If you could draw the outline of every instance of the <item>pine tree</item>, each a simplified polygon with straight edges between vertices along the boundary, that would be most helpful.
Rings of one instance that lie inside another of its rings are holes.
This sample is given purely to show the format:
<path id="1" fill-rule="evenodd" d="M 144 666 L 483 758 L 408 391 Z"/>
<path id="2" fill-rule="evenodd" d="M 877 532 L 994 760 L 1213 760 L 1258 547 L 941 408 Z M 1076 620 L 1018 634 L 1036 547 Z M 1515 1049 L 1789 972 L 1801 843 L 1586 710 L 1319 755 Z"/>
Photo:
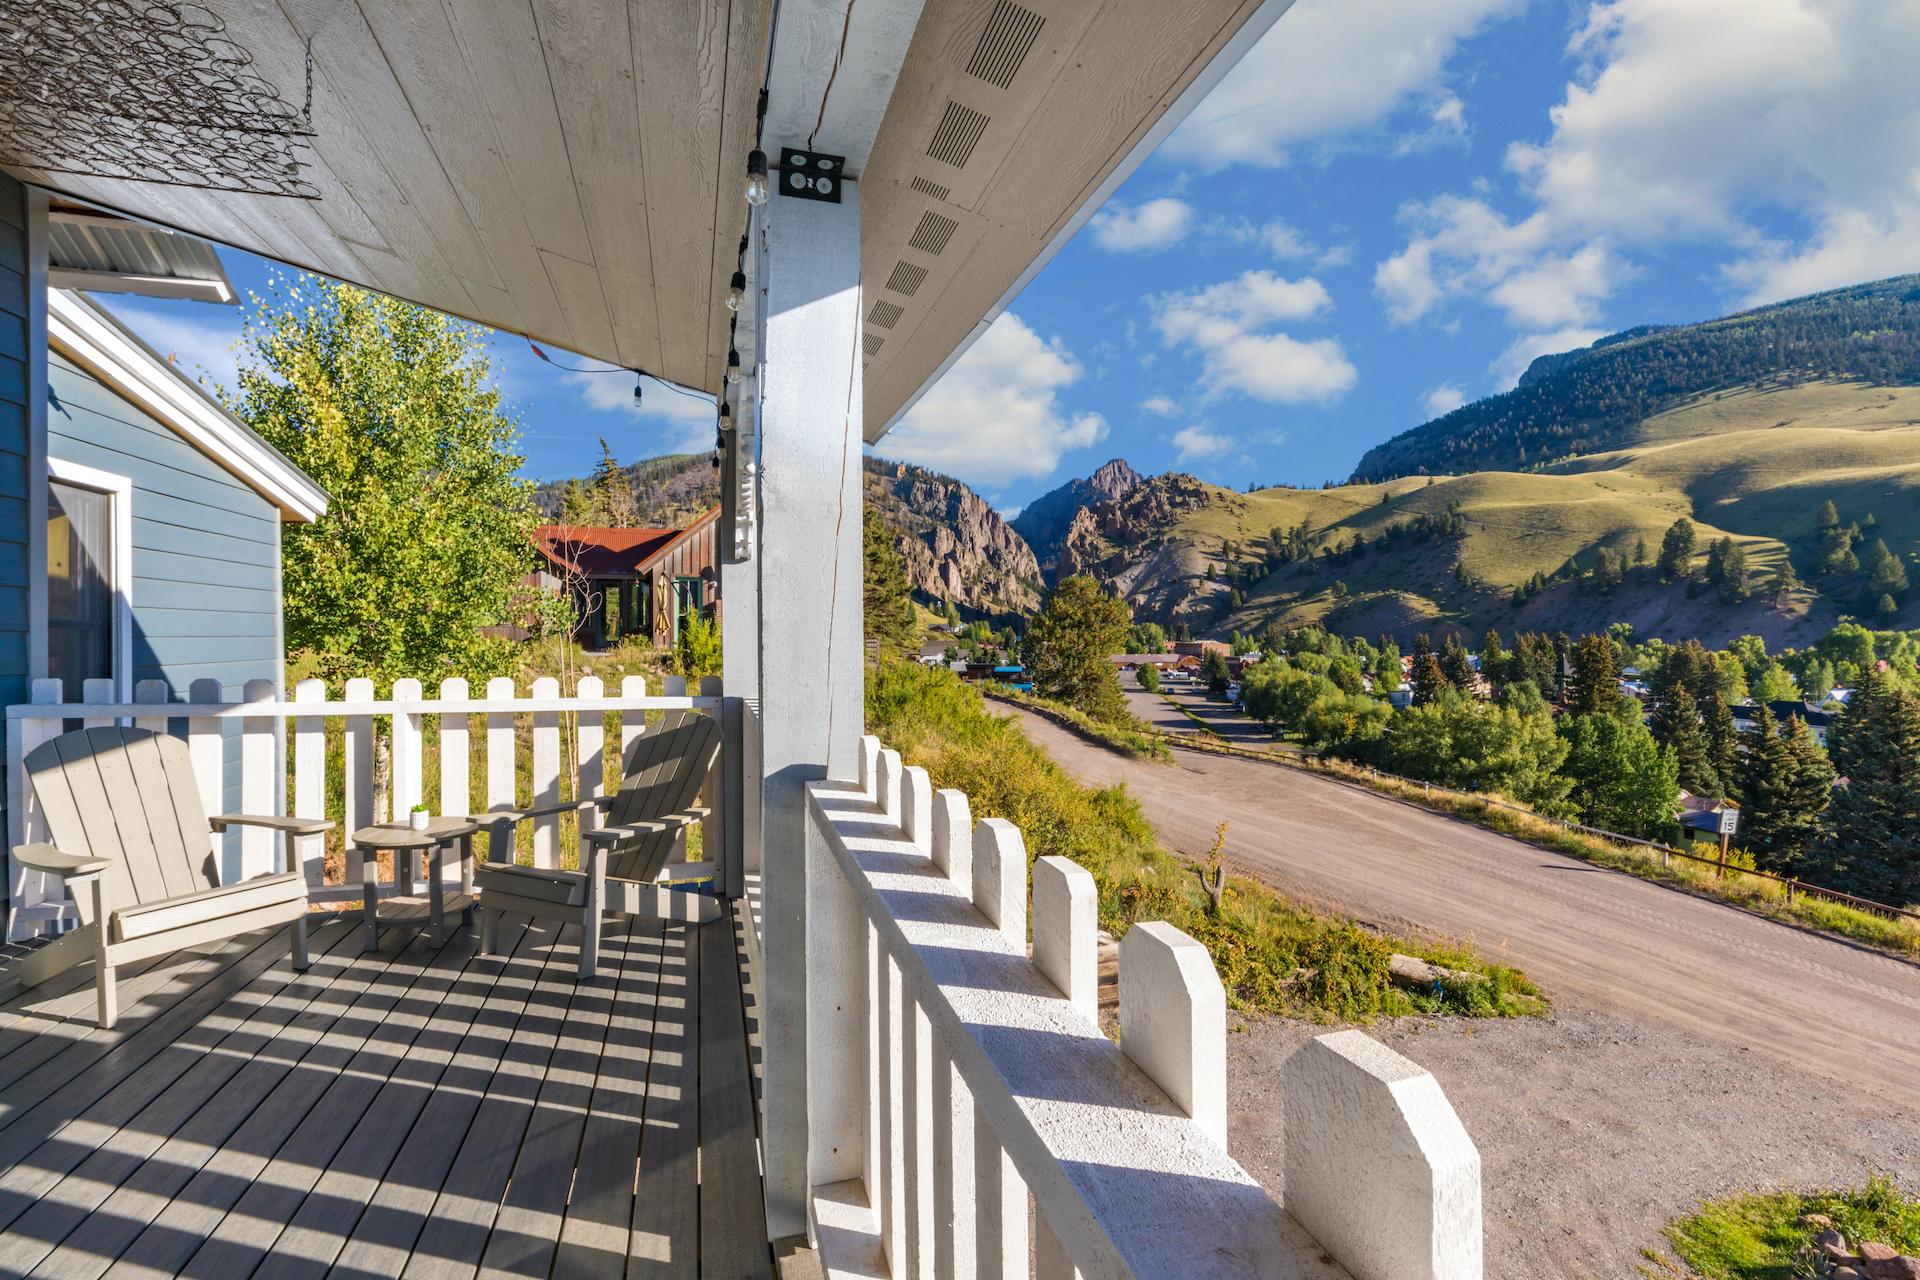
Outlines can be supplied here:
<path id="1" fill-rule="evenodd" d="M 1438 700 L 1449 684 L 1439 661 L 1429 648 L 1427 653 L 1415 657 L 1411 671 L 1412 703 L 1416 706 L 1425 706 Z"/>
<path id="2" fill-rule="evenodd" d="M 1745 599 L 1748 593 L 1746 555 L 1744 549 L 1730 537 L 1723 537 L 1712 544 L 1708 555 L 1707 580 L 1718 589 L 1723 602 L 1736 602 Z"/>
<path id="3" fill-rule="evenodd" d="M 1509 658 L 1498 629 L 1490 628 L 1483 638 L 1481 646 L 1481 674 L 1497 687 L 1509 678 L 1508 669 Z"/>
<path id="4" fill-rule="evenodd" d="M 872 507 L 863 510 L 863 608 L 866 637 L 884 657 L 896 656 L 912 648 L 914 636 L 914 618 L 905 563 L 898 551 L 892 531 Z"/>
<path id="5" fill-rule="evenodd" d="M 1681 517 L 1671 525 L 1664 536 L 1658 562 L 1658 569 L 1663 579 L 1671 580 L 1685 578 L 1690 575 L 1696 537 L 1694 526 L 1688 518 Z"/>
<path id="6" fill-rule="evenodd" d="M 1457 636 L 1450 635 L 1444 643 L 1439 656 L 1441 669 L 1446 681 L 1461 692 L 1471 694 L 1475 687 L 1475 674 L 1467 653 Z"/>
<path id="7" fill-rule="evenodd" d="M 562 494 L 559 515 L 560 524 L 573 526 L 590 525 L 594 523 L 591 500 L 581 479 L 575 477 L 568 480 Z"/>
<path id="8" fill-rule="evenodd" d="M 1571 657 L 1572 673 L 1566 692 L 1565 710 L 1572 715 L 1606 714 L 1612 711 L 1620 696 L 1612 643 L 1605 637 L 1597 635 L 1584 636 L 1576 643 Z"/>
<path id="9" fill-rule="evenodd" d="M 1710 690 L 1705 698 L 1699 702 L 1701 725 L 1714 775 L 1722 783 L 1723 793 L 1735 786 L 1739 757 L 1739 738 L 1727 700 L 1717 687 Z"/>
<path id="10" fill-rule="evenodd" d="M 1725 791 L 1714 767 L 1712 749 L 1701 723 L 1697 703 L 1683 684 L 1675 690 L 1672 701 L 1663 714 L 1664 739 L 1675 755 L 1678 766 L 1678 784 L 1699 797 L 1720 797 Z"/>
<path id="11" fill-rule="evenodd" d="M 1839 514 L 1833 501 L 1829 499 L 1823 502 L 1816 515 L 1816 527 L 1823 532 L 1837 528 L 1840 522 Z"/>
<path id="12" fill-rule="evenodd" d="M 1787 596 L 1803 589 L 1803 585 L 1795 572 L 1790 556 L 1783 556 L 1770 585 L 1769 592 L 1772 600 L 1776 605 L 1784 602 Z"/>
<path id="13" fill-rule="evenodd" d="M 1891 597 L 1896 603 L 1908 588 L 1908 579 L 1903 565 L 1891 552 L 1884 540 L 1876 539 L 1868 554 L 1866 564 L 1868 571 L 1866 590 L 1869 598 Z"/>
<path id="14" fill-rule="evenodd" d="M 1893 684 L 1886 674 L 1873 670 L 1860 682 L 1830 736 L 1833 767 L 1847 781 L 1835 793 L 1822 838 L 1807 860 L 1824 883 L 1898 906 L 1920 901 L 1920 697 Z"/>
<path id="15" fill-rule="evenodd" d="M 1647 544 L 1644 534 L 1637 537 L 1632 559 L 1633 568 L 1644 568 L 1649 562 Z"/>
<path id="16" fill-rule="evenodd" d="M 1820 833 L 1821 818 L 1831 803 L 1834 771 L 1801 717 L 1790 716 L 1785 731 L 1781 733 L 1771 712 L 1763 704 L 1751 729 L 1743 733 L 1738 773 L 1738 787 L 1742 808 L 1739 844 L 1754 855 L 1758 868 L 1778 874 L 1797 874 L 1806 851 Z"/>
<path id="17" fill-rule="evenodd" d="M 599 523 L 610 527 L 627 528 L 639 523 L 630 474 L 614 457 L 606 439 L 601 437 L 602 457 L 595 465 L 587 487 L 592 507 Z"/>

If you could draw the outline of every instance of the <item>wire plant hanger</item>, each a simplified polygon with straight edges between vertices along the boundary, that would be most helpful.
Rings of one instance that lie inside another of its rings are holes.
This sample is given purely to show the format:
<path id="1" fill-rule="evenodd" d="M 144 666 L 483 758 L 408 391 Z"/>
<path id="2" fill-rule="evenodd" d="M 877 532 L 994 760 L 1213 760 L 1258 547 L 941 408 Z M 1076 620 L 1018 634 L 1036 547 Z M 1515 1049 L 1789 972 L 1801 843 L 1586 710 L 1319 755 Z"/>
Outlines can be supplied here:
<path id="1" fill-rule="evenodd" d="M 306 140 L 314 136 L 311 118 L 313 69 L 310 44 L 306 56 L 306 100 L 297 111 L 254 67 L 253 54 L 230 36 L 222 19 L 197 5 L 157 0 L 0 0 L 0 163 L 43 171 L 318 200 L 319 190 L 304 178 Z"/>

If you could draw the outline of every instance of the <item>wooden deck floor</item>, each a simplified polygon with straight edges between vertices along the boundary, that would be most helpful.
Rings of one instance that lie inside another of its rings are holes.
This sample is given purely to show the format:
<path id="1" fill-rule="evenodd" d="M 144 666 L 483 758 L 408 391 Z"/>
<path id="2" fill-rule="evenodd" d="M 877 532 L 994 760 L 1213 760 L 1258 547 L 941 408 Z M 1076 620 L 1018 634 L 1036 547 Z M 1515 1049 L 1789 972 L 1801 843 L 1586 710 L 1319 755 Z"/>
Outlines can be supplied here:
<path id="1" fill-rule="evenodd" d="M 412 930 L 384 930 L 382 950 L 363 956 L 355 916 L 316 929 L 310 971 L 291 974 L 282 931 L 160 961 L 121 981 L 122 1022 L 110 1033 L 92 1027 L 93 995 L 84 970 L 25 993 L 0 977 L 0 1276 L 354 1276 L 757 1277 L 770 1275 L 758 1162 L 748 999 L 731 918 L 706 926 L 610 925 L 599 979 L 576 985 L 577 934 L 505 921 L 499 957 L 475 956 L 476 928 L 456 930 L 438 952 Z"/>

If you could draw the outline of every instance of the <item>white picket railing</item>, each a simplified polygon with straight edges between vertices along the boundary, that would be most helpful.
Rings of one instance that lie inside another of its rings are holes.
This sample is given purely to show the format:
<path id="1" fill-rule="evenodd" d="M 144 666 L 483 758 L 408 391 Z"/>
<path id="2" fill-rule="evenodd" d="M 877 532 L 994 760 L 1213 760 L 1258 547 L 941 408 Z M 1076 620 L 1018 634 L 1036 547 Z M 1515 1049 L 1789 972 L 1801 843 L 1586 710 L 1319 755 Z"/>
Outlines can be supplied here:
<path id="1" fill-rule="evenodd" d="M 435 697 L 427 698 L 418 680 L 397 680 L 383 700 L 370 679 L 349 679 L 337 700 L 320 680 L 301 681 L 290 701 L 277 700 L 271 681 L 248 682 L 238 703 L 226 700 L 217 681 L 195 681 L 185 702 L 171 702 L 165 681 L 140 681 L 132 703 L 114 702 L 112 681 L 87 681 L 79 702 L 66 703 L 58 680 L 34 680 L 30 703 L 6 708 L 8 846 L 46 838 L 21 766 L 26 754 L 76 720 L 90 727 L 120 722 L 185 736 L 206 812 L 288 813 L 300 817 L 337 817 L 344 832 L 407 812 L 426 799 L 428 770 L 437 768 L 439 812 L 450 817 L 559 802 L 564 789 L 575 798 L 601 794 L 609 781 L 605 716 L 618 717 L 616 753 L 644 731 L 648 711 L 698 709 L 717 715 L 722 702 L 719 677 L 708 677 L 693 697 L 679 677 L 666 677 L 658 695 L 649 695 L 643 677 L 624 677 L 618 695 L 608 695 L 599 677 L 584 676 L 569 695 L 552 676 L 534 680 L 528 697 L 508 678 L 492 679 L 476 699 L 464 678 L 442 680 Z M 71 912 L 58 882 L 9 865 L 10 932 L 63 918 Z M 361 900 L 359 855 L 345 843 L 343 874 L 325 873 L 326 837 L 300 839 L 297 856 L 315 902 Z M 274 832 L 249 827 L 232 844 L 214 835 L 209 847 L 227 881 L 278 870 L 281 858 Z M 559 866 L 561 817 L 535 819 L 532 840 L 534 865 Z M 723 848 L 725 815 L 718 803 L 703 835 L 711 852 Z M 328 761 L 330 741 L 345 766 L 330 795 Z M 376 795 L 375 760 L 383 750 L 389 763 L 386 786 Z M 238 755 L 230 760 L 225 721 L 239 720 Z M 518 792 L 524 751 L 532 795 Z M 425 717 L 438 717 L 437 742 L 424 732 Z M 529 734 L 516 732 L 516 716 L 532 721 Z M 469 716 L 484 716 L 484 728 L 470 729 Z M 237 781 L 239 803 L 227 800 Z"/>
<path id="2" fill-rule="evenodd" d="M 1028 950 L 1027 856 L 1019 828 L 996 818 L 973 823 L 965 794 L 932 790 L 927 774 L 867 737 L 859 782 L 810 783 L 807 831 L 810 1173 L 820 1245 L 830 1275 L 913 1277 L 1354 1277 L 1358 1280 L 1478 1280 L 1480 1227 L 1478 1157 L 1429 1074 L 1356 1032 L 1312 1042 L 1287 1112 L 1288 1167 L 1316 1180 L 1296 1221 L 1226 1151 L 1225 993 L 1201 945 L 1165 923 L 1136 924 L 1120 943 L 1119 1045 L 1097 1023 L 1096 887 L 1089 873 L 1064 858 L 1040 858 L 1032 868 L 1032 949 Z M 1367 1218 L 1358 1249 L 1335 1208 L 1344 1201 Z"/>

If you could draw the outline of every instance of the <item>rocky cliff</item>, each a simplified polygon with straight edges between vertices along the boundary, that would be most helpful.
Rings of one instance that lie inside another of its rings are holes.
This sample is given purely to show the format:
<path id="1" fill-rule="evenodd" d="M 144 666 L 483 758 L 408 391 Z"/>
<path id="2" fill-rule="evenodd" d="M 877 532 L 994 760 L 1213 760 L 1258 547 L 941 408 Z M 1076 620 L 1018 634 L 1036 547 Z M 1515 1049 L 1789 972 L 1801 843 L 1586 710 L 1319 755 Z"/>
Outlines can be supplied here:
<path id="1" fill-rule="evenodd" d="M 927 601 L 951 601 L 968 611 L 994 615 L 1029 614 L 1038 608 L 1043 587 L 1040 568 L 1026 541 L 982 498 L 962 482 L 912 465 L 871 458 L 866 460 L 865 489 L 867 503 L 893 528 L 915 594 Z"/>
<path id="2" fill-rule="evenodd" d="M 1051 570 L 1076 516 L 1090 506 L 1120 498 L 1142 482 L 1142 478 L 1125 460 L 1115 458 L 1085 478 L 1072 480 L 1029 503 L 1013 521 L 1013 529 L 1025 539 L 1043 568 Z"/>
<path id="3" fill-rule="evenodd" d="M 1129 602 L 1138 616 L 1202 624 L 1216 612 L 1228 588 L 1206 576 L 1210 557 L 1184 527 L 1191 517 L 1208 508 L 1233 506 L 1236 495 L 1179 472 L 1143 479 L 1138 477 L 1118 496 L 1077 510 L 1062 538 L 1054 569 L 1056 579 L 1088 573 Z"/>

